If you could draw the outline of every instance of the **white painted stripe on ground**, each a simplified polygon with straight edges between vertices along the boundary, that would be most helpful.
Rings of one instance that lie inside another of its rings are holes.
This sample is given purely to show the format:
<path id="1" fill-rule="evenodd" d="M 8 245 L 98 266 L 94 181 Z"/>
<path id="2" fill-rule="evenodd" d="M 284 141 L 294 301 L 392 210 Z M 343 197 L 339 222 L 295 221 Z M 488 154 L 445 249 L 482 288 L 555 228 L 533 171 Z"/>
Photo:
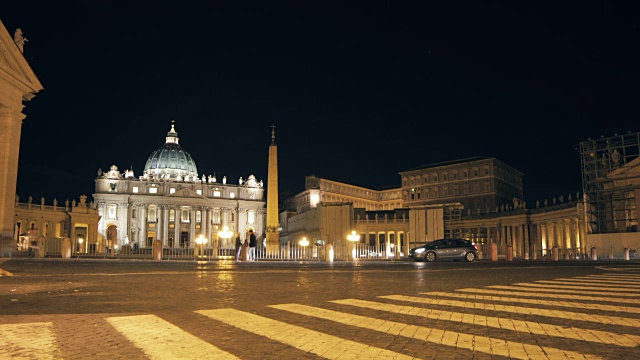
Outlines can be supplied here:
<path id="1" fill-rule="evenodd" d="M 629 318 L 609 316 L 574 312 L 550 309 L 512 306 L 507 305 L 467 302 L 453 300 L 428 298 L 396 295 L 391 295 L 387 296 L 379 296 L 380 298 L 417 303 L 436 305 L 442 305 L 472 309 L 476 309 L 514 313 L 524 315 L 531 315 L 563 319 L 569 319 L 573 321 L 581 321 L 624 326 L 640 327 L 640 319 Z"/>
<path id="2" fill-rule="evenodd" d="M 621 278 L 636 279 L 640 279 L 640 274 L 616 273 L 608 273 L 606 274 L 592 275 L 588 275 L 586 276 L 593 277 L 610 277 Z"/>
<path id="3" fill-rule="evenodd" d="M 588 287 L 593 287 L 598 290 L 602 288 L 613 288 L 613 289 L 626 291 L 629 289 L 640 289 L 640 285 L 635 285 L 623 284 L 608 282 L 581 281 L 571 280 L 539 280 L 534 283 L 546 284 L 567 285 L 579 286 Z"/>
<path id="4" fill-rule="evenodd" d="M 329 320 L 343 324 L 390 334 L 396 336 L 400 336 L 452 347 L 516 359 L 552 359 L 567 358 L 571 359 L 586 358 L 599 358 L 601 357 L 553 348 L 508 341 L 500 339 L 474 335 L 407 324 L 346 313 L 298 304 L 270 305 L 275 308 L 307 316 Z M 332 301 L 341 304 L 370 308 L 370 304 L 381 304 L 351 299 Z M 398 313 L 407 314 L 404 310 Z M 377 306 L 375 310 L 381 310 Z M 411 312 L 412 316 L 417 313 Z"/>
<path id="5" fill-rule="evenodd" d="M 39 322 L 35 323 L 0 324 L 0 359 L 40 359 L 44 360 L 63 359 L 57 348 L 52 322 Z"/>
<path id="6" fill-rule="evenodd" d="M 578 290 L 589 289 L 590 291 L 592 285 L 583 285 L 585 286 L 577 285 L 548 285 L 532 283 L 515 283 L 512 285 L 521 286 L 541 288 L 564 289 L 574 289 Z M 636 292 L 640 293 L 640 289 L 623 289 L 615 287 L 600 287 L 592 290 L 599 291 L 621 291 L 630 293 L 634 293 Z"/>
<path id="7" fill-rule="evenodd" d="M 138 315 L 134 316 L 111 317 L 106 319 L 116 330 L 122 334 L 137 347 L 141 349 L 149 358 L 161 360 L 164 359 L 170 360 L 175 359 L 238 359 L 237 357 L 220 349 L 205 341 L 154 315 Z"/>
<path id="8" fill-rule="evenodd" d="M 487 288 L 496 289 L 501 289 L 523 291 L 527 291 L 540 293 L 561 293 L 580 294 L 584 294 L 604 296 L 632 297 L 637 299 L 639 294 L 631 293 L 626 293 L 606 291 L 588 291 L 574 290 L 552 289 L 547 289 L 518 286 L 513 286 L 493 285 L 491 286 L 487 286 Z M 547 296 L 552 296 L 549 294 L 547 294 Z"/>
<path id="9" fill-rule="evenodd" d="M 355 342 L 335 336 L 322 333 L 253 314 L 233 309 L 203 310 L 195 312 L 238 328 L 288 345 L 301 350 L 329 359 L 415 359 L 412 357 L 388 350 Z M 253 340 L 248 340 L 251 345 Z"/>
<path id="10" fill-rule="evenodd" d="M 544 323 L 489 316 L 423 308 L 413 307 L 351 299 L 334 301 L 332 302 L 400 314 L 408 314 L 433 319 L 457 322 L 509 330 L 517 332 L 551 336 L 629 347 L 634 347 L 640 344 L 640 336 L 614 333 L 604 331 L 567 327 Z M 407 297 L 396 295 L 380 296 L 381 298 L 405 301 Z M 439 303 L 441 299 L 431 299 Z M 416 299 L 410 296 L 410 300 Z"/>
<path id="11" fill-rule="evenodd" d="M 627 280 L 609 279 L 597 279 L 581 277 L 577 277 L 573 278 L 563 278 L 553 279 L 556 281 L 564 281 L 584 283 L 593 283 L 614 284 L 618 284 L 640 286 L 640 282 L 635 282 Z"/>
<path id="12" fill-rule="evenodd" d="M 592 301 L 622 303 L 633 304 L 640 304 L 640 299 L 616 298 L 597 296 L 574 295 L 542 293 L 536 290 L 535 292 L 519 291 L 511 291 L 487 289 L 465 288 L 455 290 L 458 292 L 472 293 L 491 294 L 510 296 L 542 297 L 547 298 L 551 297 L 561 299 L 566 299 Z M 526 289 L 529 291 L 533 291 L 533 289 Z M 512 287 L 504 287 L 508 289 Z M 519 290 L 520 288 L 515 288 Z"/>
<path id="13" fill-rule="evenodd" d="M 561 307 L 576 308 L 587 310 L 607 311 L 629 313 L 640 313 L 640 307 L 618 306 L 603 304 L 596 304 L 580 302 L 573 302 L 553 300 L 527 299 L 529 298 L 506 297 L 471 294 L 464 294 L 440 292 L 424 292 L 420 294 L 431 296 L 451 297 L 461 299 L 470 299 L 503 302 L 512 302 Z"/>

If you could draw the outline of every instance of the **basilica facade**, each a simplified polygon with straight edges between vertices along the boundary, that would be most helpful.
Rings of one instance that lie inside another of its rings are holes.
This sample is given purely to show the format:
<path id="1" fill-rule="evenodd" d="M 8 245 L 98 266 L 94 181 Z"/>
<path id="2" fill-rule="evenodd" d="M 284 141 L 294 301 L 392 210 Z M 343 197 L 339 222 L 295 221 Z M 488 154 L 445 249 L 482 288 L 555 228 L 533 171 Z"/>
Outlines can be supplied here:
<path id="1" fill-rule="evenodd" d="M 160 241 L 164 248 L 193 248 L 198 238 L 207 240 L 205 246 L 219 249 L 230 248 L 237 232 L 244 240 L 251 229 L 259 239 L 264 237 L 265 204 L 263 183 L 250 174 L 245 180 L 241 177 L 233 183 L 225 177 L 219 179 L 214 176 L 199 175 L 196 164 L 191 155 L 180 146 L 177 132 L 173 123 L 162 145 L 149 156 L 142 174 L 136 177 L 132 169 L 122 172 L 114 165 L 106 172 L 98 171 L 98 176 L 95 180 L 95 206 L 101 218 L 98 224 L 98 236 L 94 245 L 89 243 L 87 251 L 101 251 L 105 248 L 130 246 L 134 248 L 151 247 L 156 240 Z"/>

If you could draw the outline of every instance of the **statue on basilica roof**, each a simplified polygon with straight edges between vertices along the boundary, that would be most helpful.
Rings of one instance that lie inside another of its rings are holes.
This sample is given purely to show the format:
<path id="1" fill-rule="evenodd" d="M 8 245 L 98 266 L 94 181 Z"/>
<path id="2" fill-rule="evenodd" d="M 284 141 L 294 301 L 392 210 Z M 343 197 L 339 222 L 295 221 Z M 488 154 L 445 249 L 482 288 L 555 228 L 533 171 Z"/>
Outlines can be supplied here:
<path id="1" fill-rule="evenodd" d="M 14 41 L 21 53 L 25 52 L 24 51 L 24 45 L 28 40 L 28 39 L 24 37 L 21 29 L 17 28 L 14 34 Z"/>

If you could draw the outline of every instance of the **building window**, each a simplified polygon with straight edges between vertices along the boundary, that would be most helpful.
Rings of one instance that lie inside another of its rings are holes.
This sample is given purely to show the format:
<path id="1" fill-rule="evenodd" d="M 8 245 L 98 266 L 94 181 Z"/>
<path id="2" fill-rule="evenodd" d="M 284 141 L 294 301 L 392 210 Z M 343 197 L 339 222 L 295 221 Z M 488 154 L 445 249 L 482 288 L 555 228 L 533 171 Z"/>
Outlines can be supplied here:
<path id="1" fill-rule="evenodd" d="M 452 179 L 455 180 L 457 180 L 457 173 L 453 173 L 452 175 Z"/>
<path id="2" fill-rule="evenodd" d="M 156 187 L 152 187 L 150 188 L 149 189 L 149 193 L 154 194 L 156 194 L 158 189 Z"/>
<path id="3" fill-rule="evenodd" d="M 478 169 L 474 169 L 474 177 L 477 177 L 478 175 Z"/>
<path id="4" fill-rule="evenodd" d="M 480 191 L 480 187 L 478 182 L 475 182 L 474 185 L 474 193 L 479 193 Z"/>
<path id="5" fill-rule="evenodd" d="M 132 209 L 132 218 L 135 219 L 137 218 L 137 209 Z"/>
<path id="6" fill-rule="evenodd" d="M 213 218 L 212 220 L 213 224 L 220 224 L 220 212 L 216 210 L 216 211 L 213 212 Z"/>
<path id="7" fill-rule="evenodd" d="M 138 191 L 139 188 L 136 186 L 135 185 L 132 189 L 133 194 L 134 193 L 138 193 L 139 189 Z"/>
<path id="8" fill-rule="evenodd" d="M 235 198 L 235 192 L 230 192 L 230 198 Z"/>
<path id="9" fill-rule="evenodd" d="M 464 170 L 463 175 L 464 178 L 468 178 L 468 170 Z"/>
<path id="10" fill-rule="evenodd" d="M 149 208 L 148 215 L 148 221 L 151 222 L 156 222 L 157 220 L 156 213 L 156 209 L 154 208 Z"/>
<path id="11" fill-rule="evenodd" d="M 449 189 L 450 188 L 446 187 L 444 189 L 444 196 L 448 196 L 449 194 Z"/>
<path id="12" fill-rule="evenodd" d="M 252 225 L 255 223 L 255 212 L 253 210 L 249 210 L 247 213 L 247 224 Z"/>
<path id="13" fill-rule="evenodd" d="M 110 183 L 110 191 L 116 191 L 116 183 Z"/>
<path id="14" fill-rule="evenodd" d="M 117 209 L 117 205 L 115 204 L 109 204 L 108 207 L 108 219 L 113 220 L 117 219 L 116 217 Z"/>
<path id="15" fill-rule="evenodd" d="M 444 173 L 442 177 L 443 179 L 443 181 L 447 181 L 448 179 L 448 174 L 446 173 Z"/>
<path id="16" fill-rule="evenodd" d="M 214 190 L 213 195 L 215 197 L 220 197 L 221 195 L 221 191 L 219 190 Z"/>
<path id="17" fill-rule="evenodd" d="M 171 194 L 175 193 L 176 189 L 174 188 L 170 188 L 169 193 Z"/>
<path id="18" fill-rule="evenodd" d="M 436 188 L 434 190 L 434 197 L 436 197 L 436 199 L 439 195 L 439 190 L 440 189 Z"/>
<path id="19" fill-rule="evenodd" d="M 190 218 L 189 211 L 188 209 L 183 209 L 181 213 L 181 221 L 184 223 L 188 223 L 190 222 Z"/>
<path id="20" fill-rule="evenodd" d="M 202 215 L 201 211 L 196 211 L 196 222 L 202 222 Z"/>
<path id="21" fill-rule="evenodd" d="M 175 210 L 170 210 L 169 213 L 169 220 L 170 222 L 174 222 L 175 220 Z"/>
<path id="22" fill-rule="evenodd" d="M 198 195 L 202 195 L 202 190 L 201 189 L 197 189 L 196 192 Z"/>

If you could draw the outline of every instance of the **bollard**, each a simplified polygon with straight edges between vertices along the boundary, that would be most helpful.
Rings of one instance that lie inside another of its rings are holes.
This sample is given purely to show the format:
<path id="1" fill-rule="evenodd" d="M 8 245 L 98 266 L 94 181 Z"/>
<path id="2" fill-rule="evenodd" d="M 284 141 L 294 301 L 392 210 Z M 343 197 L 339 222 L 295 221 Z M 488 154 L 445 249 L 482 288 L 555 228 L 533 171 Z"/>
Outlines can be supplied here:
<path id="1" fill-rule="evenodd" d="M 330 263 L 333 262 L 334 254 L 334 252 L 332 244 L 326 244 L 325 249 L 325 261 Z"/>
<path id="2" fill-rule="evenodd" d="M 155 240 L 152 245 L 153 257 L 154 260 L 162 260 L 162 254 L 163 246 L 161 241 L 159 240 Z"/>
<path id="3" fill-rule="evenodd" d="M 493 243 L 491 245 L 491 261 L 497 261 L 498 259 L 498 257 L 497 244 Z"/>
<path id="4" fill-rule="evenodd" d="M 630 260 L 629 248 L 625 247 L 624 250 L 624 260 Z"/>
<path id="5" fill-rule="evenodd" d="M 592 247 L 591 250 L 591 258 L 592 260 L 596 260 L 598 259 L 597 256 L 597 252 L 596 247 Z"/>
<path id="6" fill-rule="evenodd" d="M 559 259 L 559 250 L 557 246 L 553 246 L 552 251 L 552 260 L 554 261 L 558 261 Z"/>
<path id="7" fill-rule="evenodd" d="M 506 261 L 512 261 L 513 256 L 513 252 L 512 247 L 511 245 L 506 245 Z"/>
<path id="8" fill-rule="evenodd" d="M 63 238 L 61 246 L 61 252 L 62 258 L 69 259 L 71 256 L 71 242 L 69 238 L 65 237 L 66 238 Z"/>
<path id="9" fill-rule="evenodd" d="M 245 240 L 246 244 L 243 244 L 242 248 L 241 259 L 243 261 L 248 261 L 249 257 L 248 254 L 249 250 L 248 241 Z"/>

